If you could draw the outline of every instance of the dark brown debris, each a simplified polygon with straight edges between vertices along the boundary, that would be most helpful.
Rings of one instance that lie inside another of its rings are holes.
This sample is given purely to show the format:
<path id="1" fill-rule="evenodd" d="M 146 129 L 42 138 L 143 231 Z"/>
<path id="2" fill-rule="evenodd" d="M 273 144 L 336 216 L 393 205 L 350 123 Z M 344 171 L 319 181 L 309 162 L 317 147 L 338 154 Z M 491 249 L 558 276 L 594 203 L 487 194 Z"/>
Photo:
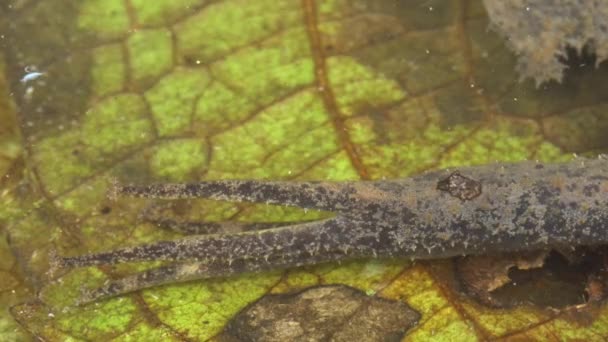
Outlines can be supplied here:
<path id="1" fill-rule="evenodd" d="M 490 256 L 474 256 L 464 257 L 457 261 L 457 265 L 456 272 L 467 292 L 484 304 L 491 306 L 501 306 L 497 299 L 492 296 L 491 292 L 513 281 L 509 276 L 509 269 L 516 268 L 523 270 L 543 267 L 545 258 L 549 255 L 547 251 L 534 252 L 510 254 L 505 254 Z"/>
<path id="2" fill-rule="evenodd" d="M 486 256 L 467 256 L 456 260 L 454 273 L 462 290 L 469 296 L 484 305 L 505 308 L 523 305 L 532 305 L 540 308 L 563 309 L 580 309 L 589 304 L 602 303 L 606 298 L 608 283 L 605 260 L 607 251 L 605 247 L 581 248 L 564 253 L 560 251 L 543 251 L 523 253 L 510 253 Z"/>

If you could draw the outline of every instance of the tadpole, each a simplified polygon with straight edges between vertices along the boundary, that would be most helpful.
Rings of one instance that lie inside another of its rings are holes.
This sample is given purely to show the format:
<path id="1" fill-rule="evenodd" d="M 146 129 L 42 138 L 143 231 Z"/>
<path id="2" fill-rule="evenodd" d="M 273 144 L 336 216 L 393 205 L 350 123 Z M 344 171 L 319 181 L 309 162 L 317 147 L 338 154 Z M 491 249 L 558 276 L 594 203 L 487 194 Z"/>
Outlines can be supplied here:
<path id="1" fill-rule="evenodd" d="M 112 196 L 120 196 L 171 199 L 200 198 L 227 201 L 262 203 L 328 211 L 335 215 L 331 218 L 279 226 L 251 223 L 197 223 L 201 227 L 218 228 L 217 224 L 241 225 L 236 233 L 222 233 L 191 235 L 172 241 L 163 241 L 88 255 L 55 257 L 51 266 L 58 268 L 157 260 L 169 261 L 166 265 L 113 281 L 87 293 L 80 299 L 82 303 L 163 284 L 268 270 L 371 257 L 421 259 L 447 258 L 455 256 L 528 251 L 608 244 L 608 160 L 600 159 L 577 159 L 568 163 L 544 164 L 533 162 L 488 165 L 429 172 L 406 179 L 352 182 L 300 181 L 220 180 L 186 184 L 112 185 Z"/>

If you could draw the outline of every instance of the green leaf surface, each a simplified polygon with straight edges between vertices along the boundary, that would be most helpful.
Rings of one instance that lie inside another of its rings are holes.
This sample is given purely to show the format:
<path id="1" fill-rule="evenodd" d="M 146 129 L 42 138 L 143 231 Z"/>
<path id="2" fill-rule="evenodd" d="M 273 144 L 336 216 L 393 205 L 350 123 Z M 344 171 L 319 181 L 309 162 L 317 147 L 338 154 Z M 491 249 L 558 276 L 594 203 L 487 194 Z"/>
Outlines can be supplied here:
<path id="1" fill-rule="evenodd" d="M 591 154 L 608 151 L 605 83 L 608 68 L 581 68 L 559 84 L 551 83 L 537 89 L 532 81 L 519 82 L 514 70 L 515 59 L 499 36 L 487 30 L 489 24 L 481 1 L 354 1 L 143 0 L 23 1 L 0 11 L 0 26 L 6 29 L 0 103 L 0 230 L 4 239 L 0 247 L 0 301 L 6 309 L 0 313 L 0 335 L 25 340 L 34 337 L 52 341 L 73 340 L 209 340 L 221 333 L 226 323 L 244 307 L 268 293 L 284 293 L 320 284 L 346 284 L 374 296 L 405 302 L 422 315 L 420 323 L 409 331 L 404 340 L 481 340 L 511 337 L 525 339 L 562 338 L 595 340 L 608 335 L 608 313 L 605 304 L 579 313 L 552 311 L 526 304 L 510 309 L 488 308 L 446 286 L 435 269 L 446 261 L 415 263 L 405 260 L 355 262 L 162 286 L 81 307 L 70 306 L 83 289 L 157 264 L 153 263 L 77 269 L 58 275 L 49 275 L 49 253 L 56 249 L 60 255 L 77 255 L 179 236 L 138 219 L 150 202 L 130 199 L 108 200 L 105 194 L 112 179 L 141 183 L 231 178 L 345 180 L 399 178 L 437 168 L 531 159 L 553 162 L 571 159 L 572 153 Z M 171 214 L 190 219 L 280 221 L 297 220 L 322 216 L 292 209 L 202 201 L 177 202 Z M 19 83 L 25 66 L 33 66 L 46 73 L 35 81 Z M 44 19 L 33 25 L 31 18 Z"/>

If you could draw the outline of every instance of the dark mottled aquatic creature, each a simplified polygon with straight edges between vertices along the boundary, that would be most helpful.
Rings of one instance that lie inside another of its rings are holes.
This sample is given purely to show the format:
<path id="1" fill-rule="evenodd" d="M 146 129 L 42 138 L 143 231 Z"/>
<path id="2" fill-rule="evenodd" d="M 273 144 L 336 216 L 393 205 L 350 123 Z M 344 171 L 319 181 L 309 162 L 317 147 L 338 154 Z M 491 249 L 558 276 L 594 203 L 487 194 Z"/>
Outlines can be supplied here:
<path id="1" fill-rule="evenodd" d="M 608 244 L 608 160 L 600 158 L 595 160 L 579 159 L 567 163 L 545 164 L 533 162 L 465 167 L 450 171 L 433 171 L 405 179 L 355 182 L 223 180 L 187 184 L 115 185 L 112 190 L 113 195 L 164 199 L 199 198 L 227 201 L 264 203 L 327 211 L 336 214 L 329 219 L 281 225 L 273 224 L 222 222 L 199 223 L 198 228 L 242 225 L 243 232 L 191 235 L 174 241 L 163 241 L 105 252 L 71 257 L 55 257 L 53 267 L 78 267 L 94 265 L 156 260 L 170 261 L 166 265 L 113 281 L 87 293 L 80 301 L 87 302 L 161 284 L 330 262 L 373 257 L 424 259 L 459 256 Z"/>

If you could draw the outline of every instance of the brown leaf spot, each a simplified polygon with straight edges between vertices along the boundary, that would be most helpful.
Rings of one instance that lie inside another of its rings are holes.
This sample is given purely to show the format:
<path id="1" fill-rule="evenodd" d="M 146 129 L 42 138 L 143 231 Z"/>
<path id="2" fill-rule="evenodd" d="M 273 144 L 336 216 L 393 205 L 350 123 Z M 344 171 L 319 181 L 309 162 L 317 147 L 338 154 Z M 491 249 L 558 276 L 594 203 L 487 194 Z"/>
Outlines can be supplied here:
<path id="1" fill-rule="evenodd" d="M 330 340 L 335 341 L 387 341 L 400 340 L 410 328 L 418 322 L 420 315 L 403 302 L 392 301 L 368 295 L 358 290 L 343 285 L 314 287 L 294 294 L 268 295 L 241 311 L 227 326 L 220 340 L 235 341 L 314 341 Z"/>

